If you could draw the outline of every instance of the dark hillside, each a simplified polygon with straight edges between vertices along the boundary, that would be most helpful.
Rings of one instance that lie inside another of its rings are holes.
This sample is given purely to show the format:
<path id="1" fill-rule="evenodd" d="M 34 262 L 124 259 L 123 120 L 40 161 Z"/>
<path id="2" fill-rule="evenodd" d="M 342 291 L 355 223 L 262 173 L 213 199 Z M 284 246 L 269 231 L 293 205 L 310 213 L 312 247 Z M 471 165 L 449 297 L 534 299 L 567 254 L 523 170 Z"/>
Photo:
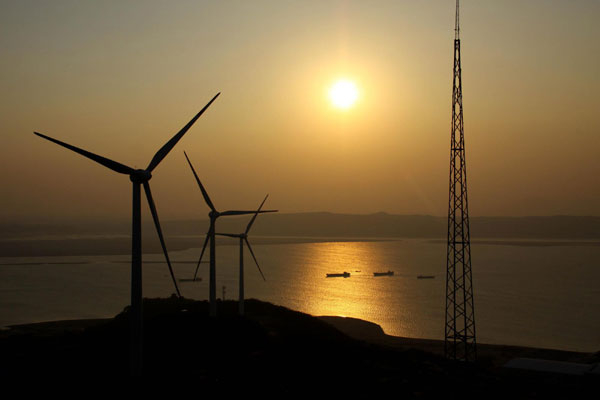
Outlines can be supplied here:
<path id="1" fill-rule="evenodd" d="M 237 303 L 233 301 L 220 302 L 218 318 L 208 318 L 208 303 L 183 299 L 144 299 L 145 319 L 145 375 L 183 380 L 195 389 L 218 389 L 223 393 L 270 394 L 275 395 L 299 393 L 306 394 L 324 393 L 354 395 L 392 394 L 401 398 L 445 397 L 458 386 L 463 394 L 476 395 L 482 398 L 537 398 L 542 395 L 574 393 L 593 383 L 586 377 L 570 377 L 510 371 L 480 363 L 472 365 L 454 364 L 437 355 L 419 350 L 378 345 L 351 338 L 319 318 L 256 300 L 246 301 L 247 317 L 236 316 Z M 0 333 L 0 350 L 3 360 L 0 369 L 2 376 L 76 379 L 93 376 L 126 376 L 128 372 L 128 313 L 128 309 L 110 320 L 53 322 L 20 326 Z"/>

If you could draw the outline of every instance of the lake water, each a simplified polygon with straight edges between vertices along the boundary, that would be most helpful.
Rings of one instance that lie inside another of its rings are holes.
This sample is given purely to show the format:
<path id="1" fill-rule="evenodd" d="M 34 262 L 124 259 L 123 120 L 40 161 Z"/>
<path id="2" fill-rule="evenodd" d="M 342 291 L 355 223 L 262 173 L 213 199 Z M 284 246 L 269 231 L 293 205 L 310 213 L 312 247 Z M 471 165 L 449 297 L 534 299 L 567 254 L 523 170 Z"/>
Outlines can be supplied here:
<path id="1" fill-rule="evenodd" d="M 257 298 L 314 315 L 338 315 L 363 319 L 379 324 L 387 334 L 421 338 L 444 339 L 446 243 L 411 239 L 374 242 L 338 242 L 252 245 L 267 280 L 262 280 L 247 250 L 245 254 L 246 298 Z M 531 346 L 580 351 L 600 351 L 600 246 L 562 245 L 518 245 L 472 243 L 473 275 L 476 323 L 478 342 Z M 0 258 L 0 326 L 23 323 L 64 319 L 112 317 L 129 304 L 130 268 L 128 256 L 80 256 L 74 257 L 36 257 Z M 220 298 L 225 285 L 227 299 L 236 299 L 238 291 L 238 245 L 217 247 L 217 293 Z M 160 254 L 144 255 L 144 261 L 155 261 L 144 265 L 144 297 L 166 297 L 174 292 L 168 271 Z M 171 253 L 177 278 L 191 278 L 199 252 L 196 248 Z M 199 275 L 204 279 L 198 283 L 178 282 L 183 296 L 196 299 L 208 299 L 208 264 L 202 264 Z M 326 278 L 326 273 L 351 272 L 350 278 Z M 394 276 L 374 277 L 373 271 L 395 271 Z M 417 275 L 434 275 L 435 279 L 416 279 Z"/>

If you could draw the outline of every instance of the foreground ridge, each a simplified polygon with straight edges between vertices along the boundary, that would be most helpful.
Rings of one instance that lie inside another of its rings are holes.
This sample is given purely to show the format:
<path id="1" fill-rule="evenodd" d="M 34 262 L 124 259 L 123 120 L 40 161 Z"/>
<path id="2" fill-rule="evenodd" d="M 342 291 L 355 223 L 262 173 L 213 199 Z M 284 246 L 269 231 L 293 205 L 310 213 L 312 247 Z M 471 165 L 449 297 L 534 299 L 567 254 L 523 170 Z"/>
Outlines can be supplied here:
<path id="1" fill-rule="evenodd" d="M 423 397 L 430 398 L 446 395 L 450 381 L 476 378 L 473 385 L 457 388 L 461 393 L 496 398 L 516 397 L 527 398 L 559 393 L 564 397 L 592 385 L 592 376 L 567 376 L 501 368 L 507 357 L 551 358 L 571 362 L 598 362 L 598 355 L 504 346 L 480 345 L 480 356 L 476 363 L 456 363 L 443 358 L 443 341 L 387 337 L 378 325 L 350 318 L 332 317 L 315 317 L 283 307 L 252 299 L 246 301 L 245 317 L 238 316 L 238 301 L 219 301 L 219 317 L 209 317 L 209 302 L 173 297 L 166 299 L 144 299 L 145 353 L 144 372 L 146 376 L 190 376 L 205 388 L 266 394 L 330 392 L 346 394 L 384 394 L 401 392 L 405 398 Z M 20 326 L 0 332 L 0 351 L 3 355 L 0 373 L 5 376 L 51 377 L 128 376 L 128 331 L 130 312 L 129 307 L 112 319 L 53 322 Z"/>

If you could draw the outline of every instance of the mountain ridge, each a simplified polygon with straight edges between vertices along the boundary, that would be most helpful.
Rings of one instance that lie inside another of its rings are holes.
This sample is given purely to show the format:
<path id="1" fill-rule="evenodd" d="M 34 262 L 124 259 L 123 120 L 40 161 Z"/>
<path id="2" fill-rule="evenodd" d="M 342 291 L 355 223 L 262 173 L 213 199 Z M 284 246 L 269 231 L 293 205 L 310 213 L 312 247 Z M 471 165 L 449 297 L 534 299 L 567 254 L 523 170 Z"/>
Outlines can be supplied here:
<path id="1" fill-rule="evenodd" d="M 252 234 L 259 236 L 332 237 L 429 238 L 446 238 L 447 217 L 417 214 L 411 215 L 380 212 L 368 214 L 346 214 L 320 211 L 316 212 L 268 214 L 259 216 L 252 229 Z M 470 217 L 471 238 L 528 238 L 551 239 L 600 239 L 600 216 L 575 216 L 557 215 L 555 216 L 520 216 L 516 217 L 488 216 Z M 35 238 L 74 236 L 99 236 L 130 235 L 130 221 L 83 221 L 62 223 L 54 222 L 38 223 L 24 222 L 0 223 L 0 240 Z M 204 235 L 208 228 L 208 219 L 175 219 L 161 221 L 166 236 Z M 242 232 L 250 217 L 225 217 L 218 220 L 218 229 L 225 232 Z M 143 220 L 144 230 L 151 231 L 152 227 L 151 219 L 144 216 Z"/>

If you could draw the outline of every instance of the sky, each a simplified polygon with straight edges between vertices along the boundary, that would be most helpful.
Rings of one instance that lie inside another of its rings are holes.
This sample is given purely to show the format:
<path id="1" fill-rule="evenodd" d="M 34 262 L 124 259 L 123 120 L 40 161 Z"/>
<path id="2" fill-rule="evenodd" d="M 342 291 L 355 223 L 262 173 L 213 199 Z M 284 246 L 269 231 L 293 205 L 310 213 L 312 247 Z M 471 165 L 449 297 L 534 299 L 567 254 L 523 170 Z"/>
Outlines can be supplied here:
<path id="1" fill-rule="evenodd" d="M 222 94 L 153 173 L 150 183 L 161 219 L 204 218 L 208 211 L 184 157 L 185 149 L 218 209 L 256 208 L 266 193 L 271 194 L 267 205 L 283 212 L 326 211 L 348 213 L 428 214 L 442 216 L 447 214 L 455 1 L 449 0 L 407 1 L 266 1 L 0 1 L 0 125 L 3 144 L 0 148 L 0 221 L 73 220 L 84 218 L 129 218 L 131 211 L 131 185 L 129 179 L 32 134 L 34 130 L 133 167 L 145 168 L 156 151 L 218 92 Z M 600 215 L 600 23 L 600 2 L 593 0 L 472 0 L 461 2 L 461 35 L 465 134 L 470 213 L 474 216 Z M 327 90 L 341 77 L 355 82 L 359 92 L 358 101 L 346 111 L 335 108 L 328 99 Z"/>

